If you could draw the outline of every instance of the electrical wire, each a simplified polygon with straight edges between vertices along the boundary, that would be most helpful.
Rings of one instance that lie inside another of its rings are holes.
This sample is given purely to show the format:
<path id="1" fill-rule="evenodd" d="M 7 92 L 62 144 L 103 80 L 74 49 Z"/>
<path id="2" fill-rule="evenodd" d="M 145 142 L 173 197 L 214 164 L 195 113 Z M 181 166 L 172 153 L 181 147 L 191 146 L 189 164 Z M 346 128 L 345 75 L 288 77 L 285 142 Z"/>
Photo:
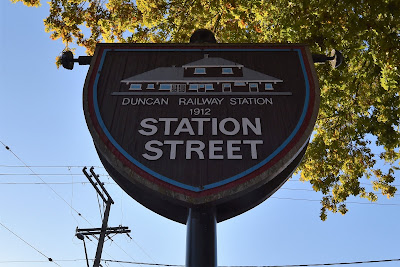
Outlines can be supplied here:
<path id="1" fill-rule="evenodd" d="M 325 263 L 311 264 L 305 264 L 283 265 L 243 265 L 237 266 L 239 265 L 219 266 L 220 267 L 307 267 L 324 266 L 347 265 L 365 264 L 374 263 L 379 263 L 396 262 L 400 261 L 400 259 L 384 259 L 382 260 L 356 261 L 350 262 Z M 157 263 L 134 262 L 130 261 L 126 261 L 111 259 L 113 260 L 107 259 L 101 260 L 105 263 L 122 263 L 129 264 L 153 266 L 170 267 L 183 267 L 184 265 L 167 264 Z M 0 264 L 5 263 L 34 263 L 49 262 L 42 260 L 43 261 L 35 260 L 10 260 L 8 261 L 0 261 Z M 86 259 L 59 259 L 55 261 L 62 262 L 71 262 L 86 261 Z M 88 259 L 92 261 L 95 259 Z"/>
<path id="2" fill-rule="evenodd" d="M 355 204 L 368 205 L 372 205 L 389 206 L 400 206 L 400 204 L 392 203 L 382 203 L 368 202 L 364 202 L 366 203 L 360 202 L 346 201 L 343 203 L 348 204 Z M 273 196 L 269 198 L 275 199 L 284 200 L 305 201 L 314 202 L 321 202 L 321 200 L 309 199 L 292 198 L 282 197 L 275 197 Z"/>
<path id="3" fill-rule="evenodd" d="M 74 192 L 74 177 L 71 172 L 71 168 L 69 166 L 68 168 L 68 172 L 70 173 L 72 181 L 71 184 L 71 207 L 73 206 Z M 71 215 L 76 222 L 79 228 L 79 222 L 75 217 L 72 209 L 70 209 L 70 211 Z"/>
<path id="4" fill-rule="evenodd" d="M 100 203 L 99 196 L 100 195 L 96 194 L 98 204 L 100 215 L 101 220 L 103 220 L 103 218 L 102 209 Z"/>
<path id="5" fill-rule="evenodd" d="M 29 174 L 23 173 L 0 173 L 0 176 L 34 176 L 38 175 L 43 176 L 68 176 L 72 175 L 77 176 L 84 176 L 84 174 L 75 173 L 73 174 L 62 174 L 58 173 L 54 174 L 44 173 L 37 174 L 39 173 L 33 173 Z M 109 176 L 106 174 L 101 174 L 98 176 Z"/>
<path id="6" fill-rule="evenodd" d="M 55 182 L 51 183 L 37 182 L 0 182 L 0 185 L 46 185 L 44 184 L 51 185 L 61 185 L 80 184 L 89 184 L 89 182 Z M 381 206 L 400 206 L 400 204 L 394 203 L 385 203 L 365 202 L 347 201 L 344 203 L 349 204 L 374 205 Z M 312 199 L 298 198 L 276 197 L 272 196 L 269 198 L 274 199 L 285 200 L 300 201 L 319 202 L 322 200 Z M 285 190 L 306 191 L 310 191 L 315 192 L 312 190 L 304 189 L 282 188 L 279 190 Z M 106 182 L 103 184 L 116 185 L 118 184 L 110 182 Z M 394 195 L 399 195 L 398 193 Z"/>
<path id="7" fill-rule="evenodd" d="M 133 241 L 145 255 L 154 263 L 156 263 L 154 259 L 139 245 L 134 239 L 132 239 Z"/>
<path id="8" fill-rule="evenodd" d="M 32 245 L 25 240 L 10 229 L 1 222 L 0 223 L 1 227 L 2 226 L 11 233 L 22 241 L 36 251 L 43 256 L 48 259 L 48 261 L 53 263 L 61 267 L 58 263 L 57 263 L 51 258 L 47 256 Z"/>
<path id="9" fill-rule="evenodd" d="M 400 259 L 386 259 L 384 260 L 378 260 L 362 261 L 346 262 L 328 263 L 308 264 L 304 264 L 284 265 L 273 265 L 253 266 L 219 266 L 222 267 L 303 267 L 322 266 L 326 266 L 345 265 L 350 265 L 363 264 L 376 263 L 380 263 L 395 262 L 400 261 Z"/>
<path id="10" fill-rule="evenodd" d="M 43 180 L 40 176 L 45 175 L 57 176 L 76 175 L 84 175 L 82 174 L 38 174 L 34 172 L 32 168 L 62 168 L 83 167 L 81 166 L 29 166 L 21 159 L 7 146 L 1 141 L 0 141 L 3 146 L 13 154 L 24 166 L 14 165 L 0 165 L 0 167 L 25 167 L 29 169 L 33 174 L 0 174 L 1 175 L 33 175 L 39 178 L 43 183 L 0 183 L 1 184 L 45 184 L 60 198 L 73 210 L 80 216 L 90 224 L 92 224 L 85 218 L 75 209 L 50 186 L 50 184 L 72 184 L 79 183 L 84 184 L 89 182 L 75 182 L 73 181 L 69 183 L 48 183 Z M 133 262 L 127 262 L 112 260 L 103 260 L 109 262 L 122 263 L 143 264 L 157 266 L 182 266 L 180 265 L 168 265 L 158 264 L 154 262 L 154 260 L 134 241 L 137 246 L 151 259 L 154 263 L 138 263 L 124 250 L 116 243 L 114 242 L 123 252 L 135 261 Z M 400 259 L 395 259 L 393 260 L 388 260 L 365 262 L 341 263 L 328 264 L 306 265 L 281 265 L 284 266 L 321 266 L 351 264 L 394 261 L 400 261 Z M 346 204 L 367 204 L 371 205 L 392 206 L 400 206 L 400 204 L 371 203 L 353 202 L 346 202 Z M 307 201 L 316 202 L 320 202 L 320 200 L 304 199 L 292 198 L 274 197 L 270 198 L 285 200 Z M 304 189 L 283 188 L 281 189 L 294 190 L 299 190 L 312 191 L 314 190 Z M 2 224 L 2 226 L 11 232 L 11 231 Z M 39 251 L 37 251 L 47 258 L 50 259 Z M 296 182 L 301 180 L 288 180 Z M 29 243 L 20 238 L 22 240 L 31 246 Z M 103 176 L 110 176 L 105 174 Z M 110 184 L 116 184 L 114 183 L 107 183 Z M 393 186 L 399 186 L 398 184 Z"/>
<path id="11" fill-rule="evenodd" d="M 0 185 L 60 185 L 81 184 L 89 184 L 89 182 L 52 182 L 50 183 L 46 182 L 0 182 Z M 400 204 L 394 203 L 386 203 L 366 202 L 346 201 L 343 203 L 348 204 L 373 205 L 380 206 L 400 206 Z M 279 197 L 271 196 L 270 199 L 287 200 L 298 201 L 319 202 L 322 200 L 314 199 L 297 198 Z M 280 188 L 280 190 L 285 190 L 306 191 L 310 191 L 314 192 L 313 190 L 303 189 L 284 188 Z M 106 182 L 103 184 L 116 185 L 118 184 L 110 182 Z M 78 214 L 80 216 L 87 221 L 83 216 Z M 394 194 L 396 195 L 400 195 L 399 193 Z M 92 225 L 89 221 L 88 223 Z M 101 209 L 100 206 L 99 209 Z"/>
<path id="12" fill-rule="evenodd" d="M 55 165 L 31 165 L 27 166 L 23 165 L 0 165 L 0 167 L 13 168 L 24 168 L 28 167 L 35 168 L 82 168 L 89 165 L 91 166 L 93 166 L 89 164 L 87 165 L 77 166 L 76 164 L 75 166 L 69 165 L 64 165 L 66 166 L 57 165 L 59 166 Z M 99 168 L 105 168 L 102 166 L 94 166 L 92 167 Z M 2 144 L 4 145 L 3 141 Z"/>
<path id="13" fill-rule="evenodd" d="M 1 261 L 0 259 L 0 264 L 5 263 L 43 263 L 48 262 L 50 261 L 40 260 L 15 260 Z M 58 259 L 53 261 L 62 262 L 71 262 L 86 261 L 86 259 Z M 93 259 L 88 259 L 91 260 Z"/>
<path id="14" fill-rule="evenodd" d="M 94 227 L 83 215 L 74 208 L 60 195 L 47 183 L 37 174 L 36 174 L 32 168 L 32 167 L 29 166 L 19 157 L 6 145 L 1 141 L 0 142 L 9 152 L 10 152 L 27 168 L 38 178 L 46 185 L 62 200 L 73 210 L 88 223 L 93 227 Z M 117 244 L 114 242 L 121 250 L 125 252 L 126 256 L 127 255 L 134 260 L 130 255 Z M 108 253 L 105 253 L 111 257 Z M 48 258 L 49 260 L 51 259 L 49 258 Z"/>
<path id="15" fill-rule="evenodd" d="M 30 167 L 7 146 L 1 141 L 0 142 L 10 153 L 11 153 L 24 165 L 38 178 L 52 190 L 54 194 L 55 194 L 65 203 L 81 217 L 88 223 L 92 226 L 93 226 L 83 215 L 74 208 L 59 194 L 48 184 L 37 174 L 34 171 L 31 167 Z"/>
<path id="16" fill-rule="evenodd" d="M 84 185 L 86 184 L 90 184 L 90 182 L 85 182 L 81 181 L 83 182 L 0 182 L 1 185 L 46 185 L 44 184 L 53 185 L 63 185 L 80 184 Z M 110 182 L 106 182 L 103 184 L 116 185 L 118 184 Z"/>
<path id="17" fill-rule="evenodd" d="M 363 261 L 345 262 L 329 263 L 307 264 L 282 265 L 243 265 L 237 266 L 238 265 L 231 266 L 233 265 L 227 266 L 218 266 L 221 267 L 302 267 L 323 266 L 345 265 L 367 264 L 372 263 L 380 263 L 395 262 L 400 261 L 400 259 L 387 259 L 383 260 L 377 260 Z M 123 261 L 107 260 L 103 260 L 101 261 L 107 262 L 124 263 L 129 264 L 154 266 L 173 267 L 183 267 L 184 265 L 163 264 L 159 263 L 147 263 L 139 262 Z"/>
<path id="18" fill-rule="evenodd" d="M 39 173 L 41 174 L 35 173 L 11 173 L 0 173 L 0 176 L 34 176 L 38 175 L 43 176 L 69 176 L 72 174 L 64 174 L 56 173 L 52 174 L 46 173 Z M 307 181 L 295 180 L 291 180 L 291 179 L 286 182 L 301 182 L 303 183 Z M 78 176 L 84 176 L 84 174 L 79 173 L 75 173 L 71 175 Z M 109 177 L 110 179 L 110 175 L 108 174 L 99 174 L 99 176 Z M 371 185 L 371 183 L 364 183 L 360 182 L 360 185 Z M 400 187 L 400 184 L 391 184 L 391 186 L 398 187 Z M 31 166 L 26 166 L 27 168 L 31 168 Z M 65 166 L 66 169 L 69 166 Z M 308 190 L 313 191 L 315 190 L 312 190 L 308 189 Z"/>
<path id="19" fill-rule="evenodd" d="M 304 183 L 308 181 L 295 180 L 291 179 L 290 179 L 286 181 L 289 182 L 300 182 Z M 360 182 L 360 185 L 371 185 L 371 183 L 366 183 Z M 400 184 L 391 184 L 391 185 L 396 187 L 400 187 Z"/>
<path id="20" fill-rule="evenodd" d="M 155 263 L 136 262 L 128 261 L 116 260 L 118 261 L 105 259 L 101 260 L 106 263 L 121 263 L 130 264 L 141 265 L 154 266 L 171 267 L 184 267 L 184 265 L 167 264 Z M 220 267 L 222 267 L 221 265 Z"/>
<path id="21" fill-rule="evenodd" d="M 119 248 L 129 257 L 134 261 L 137 261 L 131 256 L 123 249 L 115 242 L 113 241 L 114 244 Z M 142 266 L 139 262 L 137 265 Z"/>
<path id="22" fill-rule="evenodd" d="M 110 255 L 110 254 L 103 250 L 103 253 L 106 254 L 111 258 L 116 261 L 115 258 Z M 94 243 L 93 239 L 92 241 L 87 235 L 86 237 L 90 242 Z M 98 240 L 100 240 L 96 237 L 98 236 L 93 235 L 93 237 L 97 239 Z M 94 261 L 94 259 L 90 259 L 88 260 Z M 124 266 L 120 263 L 119 264 L 120 266 Z"/>

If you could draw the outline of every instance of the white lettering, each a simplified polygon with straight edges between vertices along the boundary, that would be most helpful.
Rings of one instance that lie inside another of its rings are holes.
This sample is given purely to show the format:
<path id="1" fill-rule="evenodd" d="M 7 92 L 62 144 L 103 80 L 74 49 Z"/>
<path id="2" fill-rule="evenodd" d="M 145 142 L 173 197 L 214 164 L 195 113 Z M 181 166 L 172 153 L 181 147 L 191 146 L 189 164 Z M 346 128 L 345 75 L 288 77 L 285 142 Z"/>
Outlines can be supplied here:
<path id="1" fill-rule="evenodd" d="M 204 159 L 204 155 L 202 150 L 205 148 L 205 144 L 202 142 L 198 140 L 189 140 L 187 141 L 186 154 L 186 159 L 191 159 L 192 153 L 192 152 L 196 152 L 198 155 L 199 159 Z M 193 147 L 194 145 L 198 147 Z"/>
<path id="2" fill-rule="evenodd" d="M 170 135 L 171 122 L 173 121 L 176 122 L 178 121 L 178 118 L 159 118 L 160 123 L 161 122 L 165 122 L 164 130 L 164 134 L 166 135 Z"/>
<path id="3" fill-rule="evenodd" d="M 222 120 L 221 120 L 219 124 L 219 129 L 223 134 L 228 135 L 230 136 L 235 135 L 240 131 L 240 125 L 239 123 L 236 119 L 232 118 L 226 118 Z M 225 126 L 227 122 L 232 122 L 234 127 L 235 128 L 231 131 L 228 131 L 225 127 Z"/>
<path id="4" fill-rule="evenodd" d="M 179 103 L 178 101 L 179 105 L 186 105 L 185 98 L 179 98 Z"/>
<path id="5" fill-rule="evenodd" d="M 123 98 L 122 103 L 122 105 L 128 105 L 130 103 L 130 99 L 128 98 Z"/>
<path id="6" fill-rule="evenodd" d="M 146 159 L 149 160 L 156 160 L 160 159 L 163 154 L 163 151 L 160 149 L 152 146 L 152 145 L 156 145 L 160 147 L 164 146 L 163 145 L 163 143 L 157 140 L 151 140 L 145 144 L 145 148 L 147 151 L 155 153 L 153 156 L 146 153 L 141 155 Z"/>
<path id="7" fill-rule="evenodd" d="M 236 147 L 233 145 L 236 145 L 241 144 L 241 140 L 228 140 L 227 143 L 227 158 L 230 159 L 242 159 L 242 155 L 234 154 L 234 152 L 238 152 L 240 151 L 240 147 Z"/>
<path id="8" fill-rule="evenodd" d="M 224 158 L 223 155 L 216 155 L 215 152 L 219 152 L 223 151 L 223 148 L 221 147 L 216 147 L 216 145 L 223 145 L 223 140 L 210 140 L 209 143 L 209 159 L 222 159 Z"/>
<path id="9" fill-rule="evenodd" d="M 159 159 L 164 155 L 164 150 L 168 151 L 168 147 L 170 148 L 169 159 L 174 160 L 180 157 L 185 157 L 186 160 L 190 160 L 194 158 L 203 160 L 208 156 L 208 160 L 222 160 L 220 159 L 236 160 L 246 158 L 250 158 L 254 160 L 258 159 L 257 146 L 263 144 L 263 140 L 210 140 L 206 143 L 199 140 L 189 140 L 185 141 L 181 140 L 166 140 L 162 142 L 158 140 L 151 140 L 146 143 L 145 146 L 146 153 L 142 154 L 145 159 L 154 161 Z M 242 152 L 242 148 L 246 145 L 250 145 L 250 155 L 244 155 Z"/>
<path id="10" fill-rule="evenodd" d="M 179 140 L 151 140 L 146 143 L 144 148 L 146 152 L 142 154 L 143 158 L 153 161 L 159 159 L 163 156 L 164 152 L 169 150 L 169 159 L 175 160 L 180 157 L 190 160 L 194 157 L 201 160 L 207 158 L 210 160 L 219 160 L 223 159 L 236 160 L 245 158 L 254 160 L 258 159 L 258 151 L 263 144 L 263 140 L 250 140 L 247 136 L 245 140 L 220 140 L 208 140 L 207 143 L 199 140 L 186 140 L 187 138 Z M 199 136 L 209 135 L 216 136 L 220 135 L 231 136 L 239 135 L 244 136 L 254 135 L 258 136 L 262 136 L 262 127 L 260 118 L 248 119 L 250 118 L 241 118 L 240 120 L 233 118 L 225 118 L 219 121 L 218 118 L 161 118 L 158 120 L 154 118 L 145 118 L 140 123 L 141 128 L 137 131 L 142 135 L 147 136 L 152 136 L 159 132 L 166 136 L 171 135 L 178 136 L 182 135 Z"/>
<path id="11" fill-rule="evenodd" d="M 210 118 L 192 118 L 191 121 L 196 121 L 198 124 L 198 133 L 196 134 L 200 135 L 203 135 L 204 133 L 204 122 L 209 122 L 210 120 Z"/>
<path id="12" fill-rule="evenodd" d="M 138 132 L 143 135 L 147 136 L 154 135 L 157 131 L 158 130 L 157 126 L 146 123 L 148 122 L 157 123 L 157 120 L 153 118 L 146 118 L 141 121 L 140 125 L 144 128 L 150 129 L 150 131 L 145 131 L 141 129 Z"/>
<path id="13" fill-rule="evenodd" d="M 180 135 L 178 134 L 186 132 L 189 133 L 191 135 L 195 135 L 195 134 L 191 125 L 188 118 L 182 118 L 182 119 L 179 124 L 175 132 L 174 131 L 174 135 Z"/>
<path id="14" fill-rule="evenodd" d="M 184 141 L 177 141 L 168 140 L 164 141 L 164 144 L 169 145 L 170 145 L 171 149 L 170 147 L 170 159 L 176 159 L 177 145 L 183 145 L 184 143 Z"/>
<path id="15" fill-rule="evenodd" d="M 263 144 L 263 140 L 243 140 L 243 144 L 249 144 L 251 148 L 251 157 L 252 159 L 256 159 L 258 158 L 257 149 L 257 145 L 261 145 Z"/>
<path id="16" fill-rule="evenodd" d="M 261 135 L 261 122 L 260 118 L 255 118 L 255 124 L 257 125 L 252 124 L 248 118 L 242 118 L 243 135 L 248 135 L 249 133 L 248 128 L 252 128 L 250 129 L 257 135 Z"/>
<path id="17" fill-rule="evenodd" d="M 214 136 L 218 135 L 218 123 L 217 118 L 212 118 L 212 135 Z"/>
<path id="18" fill-rule="evenodd" d="M 164 135 L 173 135 L 177 136 L 183 133 L 188 133 L 191 135 L 197 135 L 201 136 L 205 134 L 205 129 L 211 130 L 211 135 L 215 136 L 221 133 L 228 136 L 232 136 L 236 135 L 241 131 L 243 135 L 247 136 L 251 132 L 257 135 L 262 135 L 261 119 L 255 117 L 253 121 L 248 118 L 241 118 L 241 122 L 234 118 L 225 118 L 218 122 L 218 118 L 183 118 L 179 120 L 178 118 L 159 118 L 159 120 L 152 118 L 147 118 L 142 120 L 140 124 L 142 128 L 138 130 L 140 134 L 147 136 L 153 135 L 158 132 L 158 124 L 164 127 Z M 211 123 L 211 129 L 205 127 Z M 178 124 L 173 124 L 173 122 L 178 122 Z"/>
<path id="19" fill-rule="evenodd" d="M 230 101 L 230 105 L 234 106 L 235 105 L 273 105 L 273 99 L 272 97 L 260 98 L 262 97 L 254 98 L 255 97 L 251 98 L 246 97 L 242 98 L 231 98 Z"/>

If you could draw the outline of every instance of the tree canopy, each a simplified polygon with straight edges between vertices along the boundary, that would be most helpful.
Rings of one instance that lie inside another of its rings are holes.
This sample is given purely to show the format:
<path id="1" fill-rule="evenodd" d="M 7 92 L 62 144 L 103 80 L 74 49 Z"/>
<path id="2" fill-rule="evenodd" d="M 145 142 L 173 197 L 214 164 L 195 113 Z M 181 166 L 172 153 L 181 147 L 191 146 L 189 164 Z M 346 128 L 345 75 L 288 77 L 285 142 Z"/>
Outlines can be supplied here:
<path id="1" fill-rule="evenodd" d="M 321 219 L 327 219 L 327 211 L 347 213 L 346 200 L 351 196 L 358 196 L 375 202 L 380 192 L 389 198 L 395 196 L 396 188 L 393 184 L 399 163 L 400 131 L 400 87 L 400 0 L 301 0 L 297 1 L 277 0 L 79 0 L 49 0 L 49 15 L 44 21 L 45 29 L 53 40 L 61 39 L 69 51 L 76 45 L 85 47 L 89 55 L 93 54 L 97 42 L 135 42 L 140 43 L 157 42 L 187 43 L 194 30 L 204 28 L 214 32 L 218 41 L 224 43 L 306 43 L 314 53 L 328 54 L 333 49 L 341 50 L 345 59 L 341 67 L 334 69 L 327 65 L 316 66 L 321 88 L 321 105 L 317 124 L 306 154 L 299 168 L 301 180 L 310 182 L 314 190 L 322 192 Z M 10 0 L 14 2 L 22 2 L 28 6 L 40 6 L 40 0 Z M 361 183 L 360 179 L 370 179 L 373 191 Z"/>

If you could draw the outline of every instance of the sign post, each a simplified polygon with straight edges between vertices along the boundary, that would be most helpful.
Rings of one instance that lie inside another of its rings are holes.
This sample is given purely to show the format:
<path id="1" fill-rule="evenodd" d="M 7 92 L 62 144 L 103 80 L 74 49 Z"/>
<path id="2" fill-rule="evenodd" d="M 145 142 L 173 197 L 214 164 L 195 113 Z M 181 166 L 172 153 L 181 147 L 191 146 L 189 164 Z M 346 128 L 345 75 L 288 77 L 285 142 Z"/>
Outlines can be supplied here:
<path id="1" fill-rule="evenodd" d="M 195 208 L 190 208 L 187 222 L 186 259 L 186 266 L 189 267 L 202 266 L 217 267 L 217 256 L 216 219 L 215 207 L 197 207 Z"/>
<path id="2" fill-rule="evenodd" d="M 85 82 L 83 104 L 86 121 L 102 163 L 113 179 L 133 198 L 156 213 L 188 226 L 186 266 L 217 266 L 216 253 L 216 223 L 236 216 L 258 205 L 279 189 L 292 173 L 303 157 L 317 117 L 320 93 L 311 55 L 306 45 L 293 44 L 98 44 Z"/>

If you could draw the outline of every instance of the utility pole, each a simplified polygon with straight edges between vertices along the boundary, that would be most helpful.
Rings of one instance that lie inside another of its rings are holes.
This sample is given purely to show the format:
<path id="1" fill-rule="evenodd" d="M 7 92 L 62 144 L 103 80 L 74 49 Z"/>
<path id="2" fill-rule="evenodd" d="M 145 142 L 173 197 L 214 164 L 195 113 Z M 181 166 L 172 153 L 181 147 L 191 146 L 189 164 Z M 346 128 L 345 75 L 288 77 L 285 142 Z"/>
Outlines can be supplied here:
<path id="1" fill-rule="evenodd" d="M 94 262 L 93 267 L 100 267 L 101 256 L 106 235 L 111 239 L 108 234 L 117 234 L 126 233 L 129 237 L 130 230 L 126 227 L 122 226 L 114 227 L 108 227 L 108 220 L 111 206 L 114 202 L 102 183 L 100 182 L 99 177 L 94 171 L 94 167 L 90 167 L 90 175 L 87 171 L 87 167 L 84 167 L 82 170 L 85 175 L 103 201 L 106 205 L 105 209 L 101 228 L 96 228 L 76 229 L 76 236 L 83 241 L 82 237 L 90 235 L 99 235 L 97 248 Z M 86 253 L 86 247 L 84 252 Z M 88 260 L 86 254 L 86 259 Z"/>

